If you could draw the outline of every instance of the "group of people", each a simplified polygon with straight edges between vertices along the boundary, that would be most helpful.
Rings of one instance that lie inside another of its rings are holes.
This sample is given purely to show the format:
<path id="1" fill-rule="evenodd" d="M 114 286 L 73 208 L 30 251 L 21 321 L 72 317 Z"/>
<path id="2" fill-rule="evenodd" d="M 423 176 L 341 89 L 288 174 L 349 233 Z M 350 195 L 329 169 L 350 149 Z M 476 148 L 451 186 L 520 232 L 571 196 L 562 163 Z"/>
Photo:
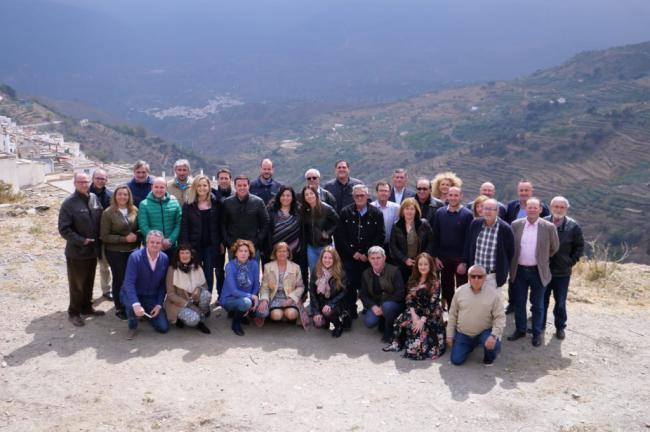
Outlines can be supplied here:
<path id="1" fill-rule="evenodd" d="M 450 172 L 417 179 L 415 190 L 409 188 L 407 170 L 395 168 L 390 182 L 380 181 L 374 185 L 375 199 L 371 201 L 369 187 L 350 175 L 350 164 L 343 159 L 335 163 L 335 178 L 321 185 L 321 173 L 312 167 L 305 172 L 305 183 L 299 190 L 275 180 L 272 160 L 263 159 L 258 177 L 252 181 L 245 175 L 232 176 L 228 168 L 218 170 L 215 184 L 205 174 L 192 177 L 189 161 L 176 161 L 173 180 L 151 177 L 148 163 L 139 160 L 134 166 L 132 180 L 109 191 L 107 173 L 102 169 L 74 175 L 75 191 L 61 205 L 58 230 L 67 242 L 65 252 L 70 292 L 69 319 L 74 326 L 84 326 L 83 316 L 105 314 L 92 306 L 92 291 L 98 262 L 104 296 L 114 301 L 116 317 L 128 321 L 128 339 L 135 338 L 140 320 L 148 319 L 156 331 L 166 333 L 170 324 L 210 333 L 206 321 L 216 304 L 228 312 L 233 333 L 242 336 L 249 320 L 261 327 L 267 320 L 283 321 L 330 330 L 333 337 L 340 337 L 361 314 L 366 328 L 378 328 L 386 351 L 403 351 L 406 358 L 432 360 L 451 350 L 451 363 L 462 364 L 479 343 L 484 349 L 484 364 L 491 365 L 499 352 L 507 313 L 515 312 L 516 330 L 506 338 L 512 342 L 532 333 L 532 346 L 541 346 L 551 293 L 555 301 L 554 314 L 557 339 L 565 338 L 566 300 L 572 267 L 583 254 L 584 241 L 579 224 L 567 215 L 569 201 L 560 195 L 551 199 L 550 207 L 534 196 L 532 183 L 522 179 L 518 184 L 518 197 L 505 205 L 496 200 L 496 188 L 490 181 L 481 185 L 477 198 L 465 203 L 461 178 Z M 527 330 L 527 298 L 531 298 L 532 328 Z M 504 307 L 501 288 L 508 283 L 508 307 Z"/>

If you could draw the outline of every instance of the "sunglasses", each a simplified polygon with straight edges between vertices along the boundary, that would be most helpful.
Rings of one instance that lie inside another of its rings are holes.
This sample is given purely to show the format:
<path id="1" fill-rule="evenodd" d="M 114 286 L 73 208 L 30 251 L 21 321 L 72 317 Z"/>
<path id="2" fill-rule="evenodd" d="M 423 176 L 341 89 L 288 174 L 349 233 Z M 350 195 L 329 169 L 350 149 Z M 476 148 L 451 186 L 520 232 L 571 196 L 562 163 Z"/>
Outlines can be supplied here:
<path id="1" fill-rule="evenodd" d="M 311 181 L 316 180 L 320 177 L 313 176 L 315 177 L 306 177 L 306 179 Z"/>
<path id="2" fill-rule="evenodd" d="M 426 187 L 425 187 L 417 187 L 416 189 L 419 191 L 426 191 L 430 189 Z"/>
<path id="3" fill-rule="evenodd" d="M 482 275 L 470 275 L 470 278 L 473 279 L 482 279 L 486 276 Z"/>

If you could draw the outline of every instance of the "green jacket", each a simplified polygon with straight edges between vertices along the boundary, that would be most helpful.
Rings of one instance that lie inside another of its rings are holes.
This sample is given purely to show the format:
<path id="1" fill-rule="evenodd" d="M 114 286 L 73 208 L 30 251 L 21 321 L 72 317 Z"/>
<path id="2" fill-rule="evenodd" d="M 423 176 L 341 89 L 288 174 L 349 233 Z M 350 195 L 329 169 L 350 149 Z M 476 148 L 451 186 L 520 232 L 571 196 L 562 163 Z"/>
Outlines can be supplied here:
<path id="1" fill-rule="evenodd" d="M 170 240 L 173 246 L 176 246 L 181 227 L 181 207 L 177 199 L 172 196 L 167 192 L 162 200 L 157 199 L 151 191 L 144 200 L 140 203 L 138 217 L 138 225 L 145 240 L 147 235 L 152 230 L 158 230 L 162 232 L 165 238 Z"/>

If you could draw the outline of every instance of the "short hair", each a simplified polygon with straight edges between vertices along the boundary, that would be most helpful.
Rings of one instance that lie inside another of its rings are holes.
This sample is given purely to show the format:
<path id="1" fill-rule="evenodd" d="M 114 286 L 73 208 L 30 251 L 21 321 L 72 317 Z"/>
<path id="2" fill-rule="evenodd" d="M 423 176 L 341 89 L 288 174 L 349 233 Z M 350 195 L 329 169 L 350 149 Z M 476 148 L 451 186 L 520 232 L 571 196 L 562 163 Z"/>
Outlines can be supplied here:
<path id="1" fill-rule="evenodd" d="M 133 171 L 135 171 L 141 168 L 145 168 L 147 172 L 150 172 L 150 167 L 148 163 L 146 161 L 142 160 L 138 160 L 134 165 L 133 167 Z"/>
<path id="2" fill-rule="evenodd" d="M 246 181 L 248 185 L 249 184 L 250 186 L 250 180 L 248 176 L 241 174 L 237 176 L 236 176 L 234 180 L 235 185 L 237 181 L 240 180 Z"/>
<path id="3" fill-rule="evenodd" d="M 352 193 L 353 193 L 357 190 L 363 190 L 367 195 L 369 192 L 368 188 L 366 185 L 362 184 L 356 184 L 358 185 L 354 185 L 352 189 Z"/>
<path id="4" fill-rule="evenodd" d="M 537 202 L 541 209 L 541 200 L 539 198 L 535 197 L 531 197 L 526 200 L 526 206 L 532 201 L 533 201 Z"/>
<path id="5" fill-rule="evenodd" d="M 386 254 L 384 249 L 380 246 L 373 246 L 368 249 L 368 254 L 367 252 L 368 257 L 371 255 L 375 254 L 379 254 L 383 256 L 384 257 L 386 257 Z"/>
<path id="6" fill-rule="evenodd" d="M 518 181 L 517 186 L 518 186 L 522 183 L 527 183 L 531 185 L 531 187 L 533 187 L 533 183 L 529 180 L 523 178 Z"/>
<path id="7" fill-rule="evenodd" d="M 478 264 L 474 264 L 468 269 L 467 274 L 469 275 L 473 272 L 471 271 L 478 270 L 481 274 L 482 275 L 486 275 L 487 273 L 486 269 L 482 266 Z"/>
<path id="8" fill-rule="evenodd" d="M 73 174 L 73 182 L 77 182 L 77 180 L 80 175 L 84 175 L 84 176 L 88 177 L 88 174 L 84 172 L 77 172 Z"/>
<path id="9" fill-rule="evenodd" d="M 188 170 L 191 170 L 190 164 L 188 160 L 186 159 L 180 159 L 176 161 L 173 166 L 174 170 L 178 167 L 181 166 L 186 166 Z"/>
<path id="10" fill-rule="evenodd" d="M 242 246 L 246 246 L 248 248 L 250 257 L 254 257 L 255 253 L 255 247 L 252 241 L 244 239 L 236 239 L 231 246 L 230 251 L 232 255 L 236 255 L 237 250 Z"/>
<path id="11" fill-rule="evenodd" d="M 260 168 L 264 163 L 264 162 L 268 161 L 271 165 L 273 168 L 273 163 L 271 159 L 269 158 L 265 158 L 260 161 Z"/>
<path id="12" fill-rule="evenodd" d="M 228 174 L 229 177 L 232 178 L 232 175 L 231 170 L 225 167 L 223 167 L 218 170 L 216 174 L 217 176 L 217 178 L 220 174 L 224 173 Z"/>
<path id="13" fill-rule="evenodd" d="M 428 188 L 431 189 L 431 181 L 427 178 L 425 177 L 421 177 L 417 179 L 416 184 L 416 185 L 422 182 L 426 182 Z"/>
<path id="14" fill-rule="evenodd" d="M 146 242 L 148 242 L 150 238 L 155 237 L 159 237 L 164 240 L 164 236 L 162 232 L 158 230 L 152 230 L 148 232 L 146 236 Z"/>
<path id="15" fill-rule="evenodd" d="M 314 168 L 311 168 L 307 170 L 304 175 L 304 176 L 306 180 L 310 172 L 313 172 L 316 176 L 320 178 L 321 176 L 320 171 Z"/>
<path id="16" fill-rule="evenodd" d="M 568 199 L 562 196 L 556 196 L 550 201 L 550 205 L 554 205 L 552 204 L 557 201 L 561 201 L 564 202 L 568 210 L 569 207 L 570 209 L 570 204 Z"/>
<path id="17" fill-rule="evenodd" d="M 381 180 L 377 182 L 375 186 L 375 191 L 377 192 L 380 186 L 385 186 L 389 188 L 390 191 L 390 186 L 388 182 Z"/>
<path id="18" fill-rule="evenodd" d="M 405 198 L 400 205 L 399 216 L 401 218 L 403 218 L 403 213 L 405 208 L 409 206 L 413 206 L 415 208 L 416 212 L 415 219 L 418 220 L 422 218 L 422 214 L 421 209 L 419 204 L 415 198 Z"/>
<path id="19" fill-rule="evenodd" d="M 402 168 L 396 168 L 395 170 L 394 168 L 393 174 L 396 174 L 401 173 L 407 175 L 408 173 L 406 169 Z"/>
<path id="20" fill-rule="evenodd" d="M 104 174 L 108 175 L 106 170 L 102 168 L 97 168 L 93 171 L 92 178 L 94 179 L 96 174 L 99 172 L 103 172 Z"/>
<path id="21" fill-rule="evenodd" d="M 342 159 L 335 161 L 335 169 L 340 163 L 344 162 L 345 163 L 347 168 L 349 169 L 350 167 L 349 161 Z"/>
<path id="22" fill-rule="evenodd" d="M 288 259 L 291 260 L 292 258 L 292 253 L 291 249 L 287 243 L 283 241 L 276 243 L 273 247 L 271 255 L 271 260 L 276 260 L 277 258 L 277 251 L 281 248 L 283 247 L 287 249 L 288 253 Z"/>
<path id="23" fill-rule="evenodd" d="M 493 203 L 496 208 L 496 211 L 500 210 L 499 209 L 499 205 L 497 200 L 493 198 L 489 198 L 483 201 L 483 206 L 485 209 L 485 205 L 488 203 L 492 204 Z"/>

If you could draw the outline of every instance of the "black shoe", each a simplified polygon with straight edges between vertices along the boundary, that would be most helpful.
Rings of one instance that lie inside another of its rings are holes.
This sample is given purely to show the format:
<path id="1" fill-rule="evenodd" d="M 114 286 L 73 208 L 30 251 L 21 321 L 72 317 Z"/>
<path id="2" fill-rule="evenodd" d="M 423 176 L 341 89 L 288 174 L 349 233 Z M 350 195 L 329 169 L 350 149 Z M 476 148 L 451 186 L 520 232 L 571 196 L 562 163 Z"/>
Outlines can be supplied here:
<path id="1" fill-rule="evenodd" d="M 350 330 L 352 326 L 352 321 L 350 316 L 346 313 L 344 313 L 342 317 L 342 325 L 341 325 L 343 330 Z"/>
<path id="2" fill-rule="evenodd" d="M 527 328 L 526 332 L 527 334 L 531 334 L 533 333 L 533 329 L 531 328 Z"/>
<path id="3" fill-rule="evenodd" d="M 82 318 L 78 315 L 69 315 L 68 319 L 74 326 L 79 327 L 85 326 L 85 323 Z"/>
<path id="4" fill-rule="evenodd" d="M 564 340 L 565 338 L 565 330 L 563 329 L 557 329 L 556 334 L 556 338 L 560 340 Z"/>
<path id="5" fill-rule="evenodd" d="M 532 339 L 532 345 L 535 347 L 539 347 L 542 343 L 541 339 L 541 335 L 534 335 Z"/>
<path id="6" fill-rule="evenodd" d="M 519 339 L 524 338 L 526 335 L 526 333 L 524 332 L 515 331 L 509 336 L 507 338 L 508 341 L 515 341 Z"/>
<path id="7" fill-rule="evenodd" d="M 211 332 L 209 328 L 202 322 L 199 322 L 196 327 L 198 330 L 205 334 L 211 334 Z"/>
<path id="8" fill-rule="evenodd" d="M 107 292 L 102 295 L 102 297 L 108 300 L 113 300 L 113 296 L 111 292 Z"/>
<path id="9" fill-rule="evenodd" d="M 175 324 L 177 328 L 181 329 L 185 327 L 185 324 L 179 319 L 178 319 Z"/>
<path id="10" fill-rule="evenodd" d="M 125 312 L 120 310 L 121 311 L 116 311 L 115 314 L 116 317 L 121 320 L 124 321 L 128 320 L 128 318 Z"/>
<path id="11" fill-rule="evenodd" d="M 486 355 L 484 354 L 483 360 L 483 364 L 486 366 L 493 366 L 494 360 L 495 359 L 491 359 Z"/>
<path id="12" fill-rule="evenodd" d="M 514 313 L 514 306 L 510 304 L 509 303 L 505 310 L 505 313 L 508 314 Z"/>
<path id="13" fill-rule="evenodd" d="M 104 316 L 105 314 L 105 312 L 104 311 L 91 308 L 92 309 L 90 309 L 86 311 L 82 311 L 81 315 L 92 316 Z"/>
<path id="14" fill-rule="evenodd" d="M 239 336 L 244 336 L 245 333 L 241 326 L 241 313 L 238 312 L 234 314 L 232 322 L 231 328 L 234 333 Z"/>
<path id="15" fill-rule="evenodd" d="M 331 332 L 331 336 L 334 338 L 338 338 L 342 335 L 343 331 L 342 325 L 337 327 L 335 327 Z"/>
<path id="16" fill-rule="evenodd" d="M 355 304 L 355 306 L 350 312 L 350 318 L 353 319 L 357 319 L 358 317 L 358 312 Z"/>
<path id="17" fill-rule="evenodd" d="M 382 318 L 384 317 L 380 317 L 378 325 L 378 328 L 379 332 L 384 333 L 386 325 L 385 323 L 385 319 Z"/>

